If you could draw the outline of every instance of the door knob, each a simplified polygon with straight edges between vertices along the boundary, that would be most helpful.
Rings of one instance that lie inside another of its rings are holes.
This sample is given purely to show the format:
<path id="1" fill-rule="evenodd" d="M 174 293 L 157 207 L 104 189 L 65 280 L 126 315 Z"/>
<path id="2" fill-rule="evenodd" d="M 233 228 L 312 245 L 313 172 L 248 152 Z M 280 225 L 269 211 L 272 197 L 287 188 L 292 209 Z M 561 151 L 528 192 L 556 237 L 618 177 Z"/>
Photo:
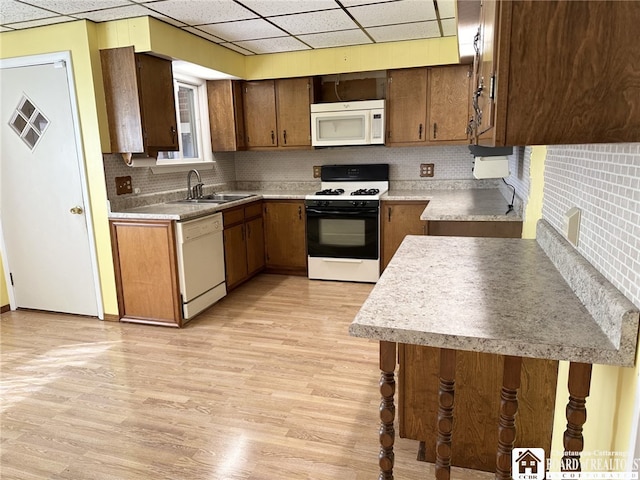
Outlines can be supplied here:
<path id="1" fill-rule="evenodd" d="M 84 211 L 82 207 L 78 206 L 77 206 L 70 208 L 70 213 L 74 214 L 79 215 L 83 214 Z"/>

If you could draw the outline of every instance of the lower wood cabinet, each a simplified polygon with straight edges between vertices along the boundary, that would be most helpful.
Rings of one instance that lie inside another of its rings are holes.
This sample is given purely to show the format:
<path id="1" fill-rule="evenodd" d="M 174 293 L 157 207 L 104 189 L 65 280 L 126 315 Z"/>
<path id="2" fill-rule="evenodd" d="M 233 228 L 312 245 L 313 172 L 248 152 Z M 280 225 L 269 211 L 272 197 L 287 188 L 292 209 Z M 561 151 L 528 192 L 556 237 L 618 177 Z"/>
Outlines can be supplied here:
<path id="1" fill-rule="evenodd" d="M 264 202 L 265 239 L 266 247 L 266 272 L 299 275 L 307 275 L 306 228 L 305 209 L 303 201 L 295 200 L 273 200 Z"/>
<path id="2" fill-rule="evenodd" d="M 227 292 L 246 281 L 264 268 L 265 264 L 264 231 L 262 213 L 262 202 L 255 202 L 223 211 L 224 229 L 225 269 Z"/>
<path id="3" fill-rule="evenodd" d="M 427 235 L 442 236 L 483 237 L 506 238 L 521 238 L 522 228 L 522 221 L 428 221 L 425 232 Z"/>
<path id="4" fill-rule="evenodd" d="M 111 220 L 110 225 L 117 290 L 119 313 L 122 320 L 135 322 L 152 323 L 180 327 L 182 322 L 181 305 L 174 226 L 172 221 L 116 220 Z"/>
<path id="5" fill-rule="evenodd" d="M 420 217 L 427 205 L 429 201 L 383 201 L 381 204 L 381 272 L 384 270 L 403 240 L 408 235 L 423 235 L 426 222 L 421 220 Z"/>

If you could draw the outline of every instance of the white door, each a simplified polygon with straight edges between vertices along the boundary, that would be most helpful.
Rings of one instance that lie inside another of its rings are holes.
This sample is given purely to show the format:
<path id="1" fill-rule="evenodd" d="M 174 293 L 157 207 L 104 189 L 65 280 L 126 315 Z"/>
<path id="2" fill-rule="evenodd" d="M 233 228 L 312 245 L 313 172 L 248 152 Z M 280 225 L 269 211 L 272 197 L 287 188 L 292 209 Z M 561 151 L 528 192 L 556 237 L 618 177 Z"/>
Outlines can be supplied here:
<path id="1" fill-rule="evenodd" d="M 5 269 L 11 273 L 8 288 L 12 289 L 14 307 L 18 307 L 95 316 L 102 310 L 98 308 L 94 255 L 87 222 L 88 214 L 84 199 L 77 143 L 77 125 L 72 107 L 66 62 L 59 62 L 8 68 L 4 62 L 0 71 L 1 96 L 0 109 L 1 153 L 0 186 L 0 215 L 4 248 Z"/>

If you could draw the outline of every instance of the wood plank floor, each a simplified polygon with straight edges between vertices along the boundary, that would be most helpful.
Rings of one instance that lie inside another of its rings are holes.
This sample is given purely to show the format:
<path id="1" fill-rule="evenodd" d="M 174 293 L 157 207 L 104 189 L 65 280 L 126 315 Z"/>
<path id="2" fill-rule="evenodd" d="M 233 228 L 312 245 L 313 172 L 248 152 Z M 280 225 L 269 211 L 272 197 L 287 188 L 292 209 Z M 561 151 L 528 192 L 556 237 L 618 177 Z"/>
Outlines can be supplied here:
<path id="1" fill-rule="evenodd" d="M 379 379 L 377 342 L 349 337 L 346 329 L 372 287 L 367 284 L 312 281 L 301 277 L 261 275 L 227 296 L 182 329 L 107 322 L 89 318 L 28 311 L 9 312 L 1 315 L 1 384 L 0 477 L 4 479 L 95 479 L 320 480 L 372 480 L 377 478 Z M 432 465 L 415 461 L 418 442 L 397 438 L 395 478 L 408 480 L 433 478 Z M 491 478 L 485 473 L 453 469 L 453 479 L 465 480 Z"/>

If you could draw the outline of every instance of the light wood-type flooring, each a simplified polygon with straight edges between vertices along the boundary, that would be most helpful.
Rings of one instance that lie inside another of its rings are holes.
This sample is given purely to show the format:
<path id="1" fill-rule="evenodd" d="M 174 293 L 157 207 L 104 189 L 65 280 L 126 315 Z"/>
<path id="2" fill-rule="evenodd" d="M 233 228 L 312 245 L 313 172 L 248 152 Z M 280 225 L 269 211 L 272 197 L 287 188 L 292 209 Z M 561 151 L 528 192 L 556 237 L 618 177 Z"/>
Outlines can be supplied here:
<path id="1" fill-rule="evenodd" d="M 289 480 L 375 480 L 378 476 L 378 343 L 350 337 L 346 329 L 373 286 L 366 284 L 313 281 L 300 277 L 261 275 L 236 290 L 181 329 L 100 321 L 93 318 L 27 311 L 4 313 L 1 322 L 1 384 L 0 479 L 54 479 Z M 415 461 L 418 442 L 396 439 L 396 480 L 433 479 L 432 465 Z M 455 479 L 491 478 L 485 473 L 453 469 Z"/>

